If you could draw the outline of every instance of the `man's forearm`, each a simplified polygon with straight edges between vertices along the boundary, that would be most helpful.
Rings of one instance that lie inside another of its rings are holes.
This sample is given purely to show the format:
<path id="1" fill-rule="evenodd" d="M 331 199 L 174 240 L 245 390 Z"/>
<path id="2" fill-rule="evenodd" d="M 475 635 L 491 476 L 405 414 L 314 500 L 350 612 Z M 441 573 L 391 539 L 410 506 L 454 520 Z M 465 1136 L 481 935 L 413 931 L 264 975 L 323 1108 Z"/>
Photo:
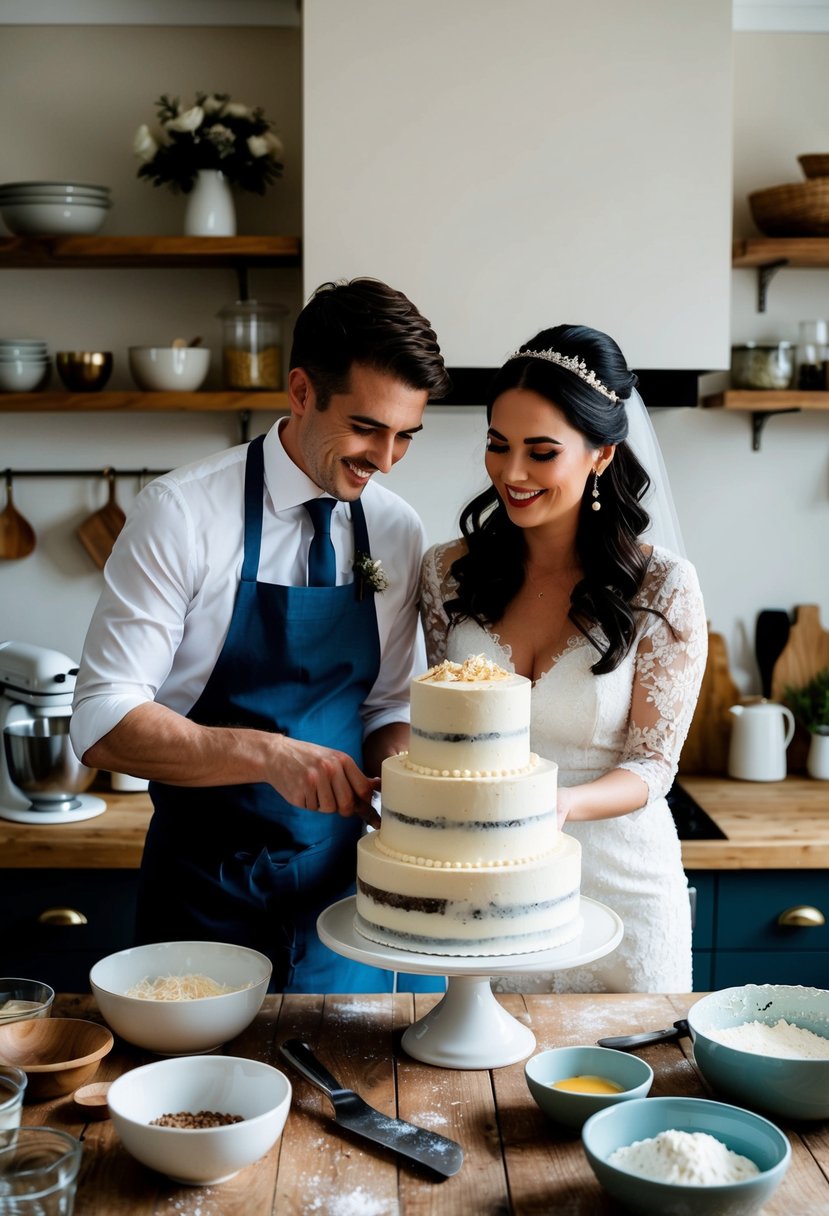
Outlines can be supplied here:
<path id="1" fill-rule="evenodd" d="M 171 784 L 196 787 L 236 784 L 267 780 L 268 759 L 274 764 L 282 736 L 240 727 L 204 727 L 157 703 L 149 703 L 133 709 L 106 735 L 95 743 L 84 755 L 84 763 L 93 767 L 131 774 Z"/>

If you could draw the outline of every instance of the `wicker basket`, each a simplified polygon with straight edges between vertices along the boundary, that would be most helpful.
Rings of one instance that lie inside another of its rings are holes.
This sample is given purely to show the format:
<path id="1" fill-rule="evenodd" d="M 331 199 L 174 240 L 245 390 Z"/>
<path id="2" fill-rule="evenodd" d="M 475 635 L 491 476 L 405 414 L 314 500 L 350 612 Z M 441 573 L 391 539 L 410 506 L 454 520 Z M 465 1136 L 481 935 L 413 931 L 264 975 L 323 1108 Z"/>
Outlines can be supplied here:
<path id="1" fill-rule="evenodd" d="M 748 199 L 754 222 L 762 233 L 769 236 L 829 236 L 829 177 L 821 177 L 794 184 L 786 184 L 750 193 Z"/>
<path id="2" fill-rule="evenodd" d="M 806 178 L 811 179 L 825 177 L 829 177 L 829 153 L 824 154 L 804 154 L 798 157 L 798 161 Z"/>

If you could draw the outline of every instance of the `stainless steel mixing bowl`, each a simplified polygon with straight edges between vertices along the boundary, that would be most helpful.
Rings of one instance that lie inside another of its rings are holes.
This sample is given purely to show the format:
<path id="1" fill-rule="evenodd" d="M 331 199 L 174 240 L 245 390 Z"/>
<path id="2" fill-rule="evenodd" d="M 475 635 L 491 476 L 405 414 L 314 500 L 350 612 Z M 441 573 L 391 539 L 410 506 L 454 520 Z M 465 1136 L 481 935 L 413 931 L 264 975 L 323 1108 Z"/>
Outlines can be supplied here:
<path id="1" fill-rule="evenodd" d="M 46 810 L 68 809 L 77 804 L 77 796 L 88 788 L 98 771 L 82 764 L 75 755 L 69 737 L 69 715 L 56 717 L 32 717 L 7 724 L 3 730 L 5 755 L 11 781 L 30 799 L 34 807 Z"/>

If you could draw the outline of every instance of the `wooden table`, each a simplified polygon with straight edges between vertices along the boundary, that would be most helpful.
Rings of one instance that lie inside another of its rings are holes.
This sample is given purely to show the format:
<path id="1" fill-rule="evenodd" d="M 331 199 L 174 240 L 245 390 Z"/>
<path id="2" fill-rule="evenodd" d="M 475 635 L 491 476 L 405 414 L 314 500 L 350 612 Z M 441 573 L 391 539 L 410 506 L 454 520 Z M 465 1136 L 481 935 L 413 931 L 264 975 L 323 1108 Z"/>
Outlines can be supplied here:
<path id="1" fill-rule="evenodd" d="M 108 1121 L 83 1124 L 71 1099 L 24 1107 L 24 1122 L 59 1127 L 81 1137 L 85 1149 L 74 1216 L 404 1216 L 524 1216 L 560 1212 L 572 1216 L 610 1216 L 620 1210 L 603 1194 L 588 1165 L 579 1139 L 556 1128 L 540 1112 L 526 1088 L 522 1063 L 489 1071 L 445 1070 L 416 1062 L 399 1050 L 400 1033 L 439 998 L 425 995 L 315 996 L 268 996 L 256 1021 L 225 1052 L 279 1063 L 275 1046 L 287 1037 L 304 1037 L 339 1079 L 379 1109 L 457 1139 L 465 1150 L 465 1163 L 457 1176 L 443 1181 L 339 1130 L 326 1098 L 286 1065 L 295 1093 L 283 1137 L 265 1157 L 219 1187 L 183 1188 L 135 1162 L 122 1148 Z M 539 1051 L 552 1046 L 594 1042 L 599 1036 L 671 1026 L 700 995 L 630 995 L 500 996 L 511 1013 L 533 1027 Z M 786 1179 L 763 1210 L 765 1216 L 814 1216 L 829 1212 L 829 1123 L 784 1124 L 794 1153 Z M 652 1095 L 711 1096 L 689 1059 L 690 1043 L 687 1039 L 641 1050 L 656 1072 Z M 117 1041 L 95 1079 L 110 1079 L 153 1058 Z M 59 996 L 54 1014 L 100 1019 L 92 996 Z"/>

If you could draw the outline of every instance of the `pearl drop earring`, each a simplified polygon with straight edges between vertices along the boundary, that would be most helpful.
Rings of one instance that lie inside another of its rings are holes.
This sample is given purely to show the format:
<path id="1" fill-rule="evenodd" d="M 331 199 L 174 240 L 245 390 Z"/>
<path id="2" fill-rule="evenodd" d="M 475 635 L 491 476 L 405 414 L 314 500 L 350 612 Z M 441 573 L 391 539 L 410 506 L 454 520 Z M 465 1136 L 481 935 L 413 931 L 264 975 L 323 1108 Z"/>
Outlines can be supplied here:
<path id="1" fill-rule="evenodd" d="M 592 498 L 594 499 L 592 506 L 593 511 L 601 511 L 601 504 L 599 500 L 598 473 L 595 467 L 593 471 L 594 475 L 594 482 L 592 492 Z"/>

